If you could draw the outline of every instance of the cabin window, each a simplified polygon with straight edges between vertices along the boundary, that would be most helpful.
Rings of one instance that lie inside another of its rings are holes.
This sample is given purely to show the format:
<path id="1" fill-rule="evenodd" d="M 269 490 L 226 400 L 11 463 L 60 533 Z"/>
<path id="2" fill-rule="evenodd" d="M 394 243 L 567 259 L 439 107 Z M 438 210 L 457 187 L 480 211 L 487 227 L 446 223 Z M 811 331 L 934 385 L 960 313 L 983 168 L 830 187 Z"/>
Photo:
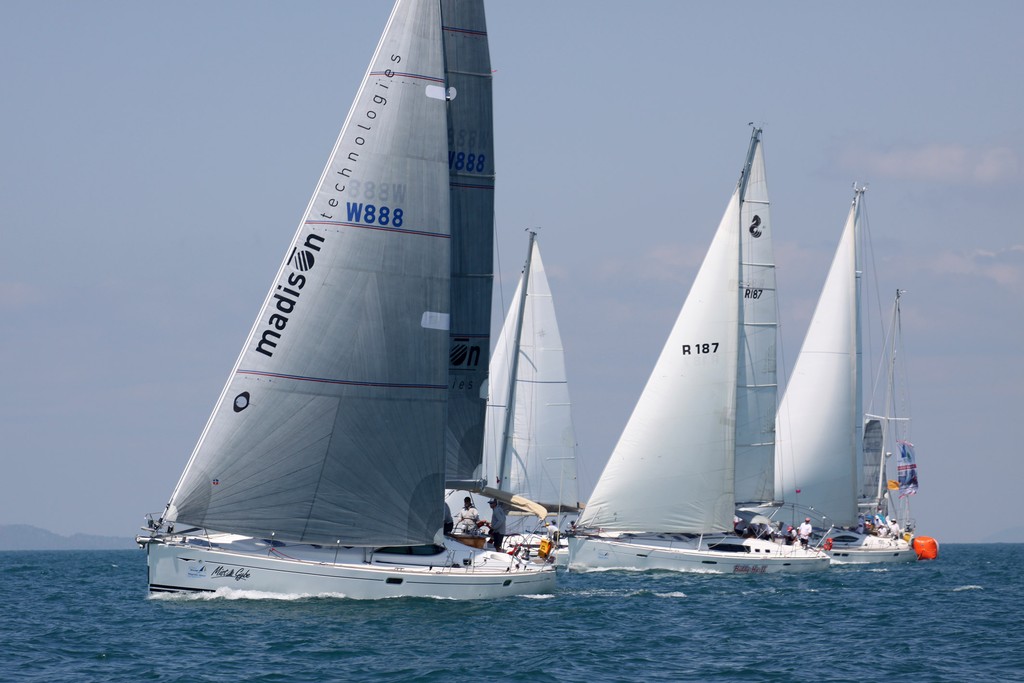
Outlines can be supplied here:
<path id="1" fill-rule="evenodd" d="M 426 545 L 383 547 L 375 549 L 374 553 L 383 554 L 410 555 L 422 556 L 436 555 L 446 551 L 442 546 L 431 544 Z"/>
<path id="2" fill-rule="evenodd" d="M 718 544 L 713 544 L 708 546 L 709 550 L 723 552 L 746 553 L 750 552 L 750 548 L 746 546 L 732 543 L 722 543 Z"/>

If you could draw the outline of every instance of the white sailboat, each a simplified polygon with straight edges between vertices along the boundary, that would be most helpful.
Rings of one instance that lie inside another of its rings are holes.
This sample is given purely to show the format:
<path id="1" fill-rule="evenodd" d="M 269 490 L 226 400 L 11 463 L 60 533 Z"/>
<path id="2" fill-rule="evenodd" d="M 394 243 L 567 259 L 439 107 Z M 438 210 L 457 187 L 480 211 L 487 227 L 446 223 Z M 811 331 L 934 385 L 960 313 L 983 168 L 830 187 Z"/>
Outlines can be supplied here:
<path id="1" fill-rule="evenodd" d="M 555 571 L 502 554 L 471 548 L 442 536 L 445 481 L 478 468 L 482 453 L 491 292 L 492 262 L 494 173 L 491 122 L 491 72 L 482 0 L 398 0 L 313 196 L 224 389 L 162 516 L 137 540 L 147 549 L 150 591 L 214 591 L 225 588 L 281 593 L 334 594 L 355 598 L 418 596 L 473 599 L 552 591 Z"/>
<path id="2" fill-rule="evenodd" d="M 538 503 L 549 513 L 546 521 L 530 511 L 520 513 L 513 507 L 506 524 L 506 548 L 521 545 L 560 565 L 567 561 L 567 544 L 547 530 L 552 523 L 559 529 L 566 529 L 577 517 L 580 510 L 575 436 L 562 342 L 550 289 L 535 232 L 530 231 L 526 262 L 491 360 L 489 414 L 485 432 L 484 467 L 490 485 L 497 489 Z"/>
<path id="3" fill-rule="evenodd" d="M 887 400 L 886 416 L 873 416 L 865 423 L 863 365 L 861 281 L 864 272 L 862 246 L 865 239 L 864 188 L 856 188 L 843 233 L 790 380 L 780 405 L 777 421 L 777 499 L 793 504 L 801 520 L 805 513 L 813 517 L 827 537 L 824 545 L 834 564 L 906 562 L 918 559 L 909 541 L 885 528 L 877 533 L 864 533 L 864 518 L 889 520 L 887 477 L 883 454 L 891 440 L 887 435 L 901 421 L 891 414 L 891 403 Z M 896 332 L 899 300 L 897 296 L 892 331 Z M 908 518 L 902 519 L 904 529 L 910 526 Z"/>
<path id="4" fill-rule="evenodd" d="M 742 489 L 741 501 L 770 499 L 773 481 L 770 442 L 776 404 L 775 397 L 775 280 L 761 132 L 755 127 L 741 175 L 708 252 L 645 389 L 581 516 L 579 531 L 569 539 L 569 569 L 608 568 L 655 569 L 724 573 L 761 573 L 815 571 L 828 568 L 828 558 L 819 551 L 759 538 L 741 538 L 732 532 L 738 491 Z"/>

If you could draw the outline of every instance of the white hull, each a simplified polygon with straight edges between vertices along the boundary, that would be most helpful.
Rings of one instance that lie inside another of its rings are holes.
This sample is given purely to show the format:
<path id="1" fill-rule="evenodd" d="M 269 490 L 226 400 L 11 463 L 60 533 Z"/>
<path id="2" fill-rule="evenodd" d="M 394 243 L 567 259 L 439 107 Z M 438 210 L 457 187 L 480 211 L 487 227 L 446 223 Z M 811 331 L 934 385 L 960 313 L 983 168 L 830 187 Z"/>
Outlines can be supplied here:
<path id="1" fill-rule="evenodd" d="M 576 536 L 569 539 L 569 570 L 599 569 L 666 570 L 685 572 L 737 574 L 787 573 L 822 571 L 829 567 L 829 559 L 823 552 L 816 550 L 805 550 L 799 546 L 787 546 L 764 540 L 731 536 L 707 537 L 703 539 L 664 534 L 660 535 L 625 535 L 618 537 Z M 709 548 L 730 548 L 724 551 Z"/>
<path id="2" fill-rule="evenodd" d="M 827 552 L 833 565 L 852 565 L 913 562 L 918 560 L 916 552 L 907 541 L 901 539 L 887 538 L 870 535 L 860 535 L 848 532 L 844 532 L 832 538 L 832 547 Z"/>
<path id="3" fill-rule="evenodd" d="M 211 592 L 225 588 L 281 594 L 318 595 L 328 594 L 357 599 L 374 599 L 398 597 L 426 597 L 456 599 L 489 599 L 516 595 L 554 592 L 555 572 L 553 566 L 523 561 L 505 554 L 471 548 L 447 538 L 443 552 L 427 554 L 397 554 L 366 548 L 332 548 L 304 545 L 270 544 L 245 537 L 224 535 L 199 537 L 174 536 L 140 540 L 147 548 L 150 591 L 155 592 Z"/>

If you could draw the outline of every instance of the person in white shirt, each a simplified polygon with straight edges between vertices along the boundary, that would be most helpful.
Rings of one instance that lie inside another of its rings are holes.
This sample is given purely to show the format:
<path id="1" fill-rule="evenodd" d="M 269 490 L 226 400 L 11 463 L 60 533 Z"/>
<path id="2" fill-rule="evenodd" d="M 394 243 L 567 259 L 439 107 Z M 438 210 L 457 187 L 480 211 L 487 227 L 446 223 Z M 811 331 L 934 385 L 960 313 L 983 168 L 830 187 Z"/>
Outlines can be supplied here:
<path id="1" fill-rule="evenodd" d="M 894 538 L 899 539 L 901 536 L 901 530 L 899 525 L 895 518 L 889 518 L 888 524 L 890 532 Z"/>
<path id="2" fill-rule="evenodd" d="M 464 506 L 457 514 L 454 520 L 456 530 L 461 529 L 465 531 L 471 530 L 476 528 L 479 517 L 477 509 L 473 506 L 471 497 L 464 497 Z"/>
<path id="3" fill-rule="evenodd" d="M 798 528 L 798 534 L 802 548 L 807 548 L 813 528 L 809 516 L 804 521 Z"/>

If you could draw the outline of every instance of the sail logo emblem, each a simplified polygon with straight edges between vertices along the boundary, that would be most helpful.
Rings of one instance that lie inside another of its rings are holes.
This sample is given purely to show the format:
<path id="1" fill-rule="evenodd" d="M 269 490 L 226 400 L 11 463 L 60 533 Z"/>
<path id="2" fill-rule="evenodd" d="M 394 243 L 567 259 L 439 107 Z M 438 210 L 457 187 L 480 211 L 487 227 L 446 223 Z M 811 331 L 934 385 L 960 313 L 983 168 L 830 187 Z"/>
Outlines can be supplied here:
<path id="1" fill-rule="evenodd" d="M 292 256 L 289 260 L 289 264 L 293 266 L 296 270 L 304 272 L 309 270 L 315 264 L 315 259 L 311 251 L 306 250 L 301 251 L 294 251 Z"/>
<path id="2" fill-rule="evenodd" d="M 478 344 L 471 345 L 469 338 L 454 338 L 450 351 L 450 356 L 449 358 L 451 367 L 476 367 L 479 365 L 481 350 Z"/>
<path id="3" fill-rule="evenodd" d="M 754 215 L 752 222 L 748 229 L 750 234 L 755 238 L 759 238 L 762 234 L 761 225 L 761 219 L 758 215 Z"/>

